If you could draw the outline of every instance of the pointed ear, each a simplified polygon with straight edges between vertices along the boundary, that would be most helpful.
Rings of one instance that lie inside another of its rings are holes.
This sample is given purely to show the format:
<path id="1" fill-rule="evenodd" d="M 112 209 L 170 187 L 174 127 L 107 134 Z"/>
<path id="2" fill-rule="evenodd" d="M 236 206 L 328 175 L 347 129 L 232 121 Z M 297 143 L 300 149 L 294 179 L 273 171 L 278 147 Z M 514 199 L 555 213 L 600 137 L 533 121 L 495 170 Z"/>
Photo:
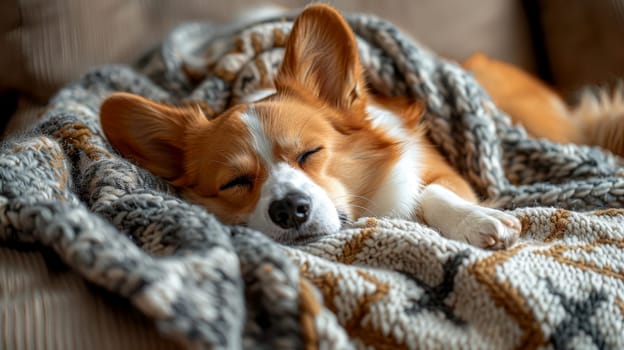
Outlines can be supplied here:
<path id="1" fill-rule="evenodd" d="M 363 95 L 364 84 L 361 76 L 362 70 L 359 62 L 357 44 L 353 33 L 346 21 L 337 11 L 328 5 L 320 4 L 314 4 L 305 8 L 303 12 L 297 17 L 287 41 L 284 60 L 276 79 L 276 85 L 278 89 L 294 82 L 310 91 L 323 100 L 340 109 L 349 109 Z"/>
<path id="2" fill-rule="evenodd" d="M 186 131 L 208 122 L 203 115 L 200 109 L 195 110 L 191 108 L 177 108 L 158 103 L 137 95 L 126 93 L 115 93 L 106 99 L 100 107 L 100 119 L 103 130 L 110 143 L 125 157 L 133 160 L 156 175 L 171 181 L 180 180 L 184 173 L 184 161 L 185 137 Z"/>

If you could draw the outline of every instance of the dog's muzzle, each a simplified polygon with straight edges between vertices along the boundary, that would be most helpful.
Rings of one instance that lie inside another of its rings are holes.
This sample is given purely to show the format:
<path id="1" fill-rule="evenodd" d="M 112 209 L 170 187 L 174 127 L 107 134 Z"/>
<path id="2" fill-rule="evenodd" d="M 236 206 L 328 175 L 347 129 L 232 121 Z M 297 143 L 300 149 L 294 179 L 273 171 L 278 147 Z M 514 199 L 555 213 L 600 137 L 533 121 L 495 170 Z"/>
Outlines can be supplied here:
<path id="1" fill-rule="evenodd" d="M 289 229 L 293 228 L 297 229 L 307 221 L 310 213 L 311 201 L 308 196 L 300 192 L 290 192 L 282 198 L 271 202 L 268 209 L 269 216 L 274 223 L 284 229 Z"/>

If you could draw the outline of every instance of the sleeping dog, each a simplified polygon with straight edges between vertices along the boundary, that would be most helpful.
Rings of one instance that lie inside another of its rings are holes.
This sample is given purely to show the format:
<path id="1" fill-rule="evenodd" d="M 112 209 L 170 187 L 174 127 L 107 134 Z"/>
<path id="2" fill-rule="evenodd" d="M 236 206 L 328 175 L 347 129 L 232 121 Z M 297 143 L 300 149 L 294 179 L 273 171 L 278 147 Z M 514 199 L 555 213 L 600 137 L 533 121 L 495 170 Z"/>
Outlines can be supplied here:
<path id="1" fill-rule="evenodd" d="M 297 18 L 287 41 L 283 62 L 272 84 L 248 96 L 210 121 L 199 109 L 173 107 L 127 93 L 115 93 L 101 105 L 101 123 L 107 138 L 119 152 L 177 187 L 184 198 L 201 205 L 228 224 L 245 225 L 261 231 L 280 242 L 291 243 L 338 231 L 347 223 L 362 216 L 379 216 L 420 220 L 439 231 L 443 236 L 484 248 L 497 249 L 509 247 L 518 237 L 522 226 L 515 216 L 481 204 L 467 180 L 454 170 L 425 135 L 426 131 L 419 121 L 424 112 L 424 101 L 413 101 L 405 97 L 386 97 L 367 92 L 364 69 L 360 63 L 355 37 L 345 20 L 335 9 L 323 4 L 309 5 Z M 572 118 L 560 99 L 541 83 L 513 67 L 477 55 L 466 62 L 465 67 L 472 70 L 497 102 L 531 133 L 563 142 L 584 142 L 579 131 L 584 126 L 574 120 L 588 120 L 592 118 Z M 500 77 L 517 79 L 519 83 L 502 90 Z"/>

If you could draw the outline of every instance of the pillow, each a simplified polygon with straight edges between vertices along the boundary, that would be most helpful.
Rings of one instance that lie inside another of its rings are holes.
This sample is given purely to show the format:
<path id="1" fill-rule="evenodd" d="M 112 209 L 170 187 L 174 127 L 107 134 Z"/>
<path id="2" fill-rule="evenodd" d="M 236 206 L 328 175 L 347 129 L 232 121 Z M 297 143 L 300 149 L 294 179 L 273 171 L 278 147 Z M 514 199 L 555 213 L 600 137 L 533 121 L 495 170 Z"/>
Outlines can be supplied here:
<path id="1" fill-rule="evenodd" d="M 3 324 L 0 349 L 93 349 L 173 350 L 181 348 L 178 344 L 162 336 L 152 321 L 137 311 L 125 300 L 92 286 L 76 273 L 71 271 L 54 255 L 21 249 L 13 249 L 3 246 L 0 250 L 0 281 L 1 291 L 0 318 Z"/>

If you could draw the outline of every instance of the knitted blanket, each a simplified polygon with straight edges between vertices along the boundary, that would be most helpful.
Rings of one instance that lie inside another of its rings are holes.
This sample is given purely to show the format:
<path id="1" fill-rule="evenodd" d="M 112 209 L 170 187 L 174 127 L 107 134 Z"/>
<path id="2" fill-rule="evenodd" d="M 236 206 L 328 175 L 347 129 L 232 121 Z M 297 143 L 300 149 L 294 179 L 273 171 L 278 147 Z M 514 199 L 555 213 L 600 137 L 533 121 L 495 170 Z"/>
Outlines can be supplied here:
<path id="1" fill-rule="evenodd" d="M 361 57 L 372 89 L 388 95 L 405 94 L 426 99 L 428 113 L 423 120 L 441 151 L 470 181 L 481 196 L 514 213 L 523 223 L 521 240 L 508 250 L 491 252 L 444 238 L 423 224 L 380 218 L 364 218 L 342 231 L 299 246 L 283 246 L 250 229 L 223 225 L 203 208 L 179 199 L 171 186 L 116 154 L 103 135 L 98 120 L 99 103 L 113 91 L 127 91 L 168 103 L 200 103 L 208 113 L 219 113 L 231 102 L 273 76 L 280 62 L 284 43 L 291 26 L 292 16 L 240 26 L 219 27 L 198 23 L 182 25 L 136 66 L 106 66 L 94 70 L 56 94 L 41 122 L 24 136 L 5 142 L 0 159 L 0 241 L 52 248 L 64 262 L 91 282 L 129 300 L 133 306 L 155 322 L 161 332 L 192 348 L 294 349 L 299 348 L 347 349 L 454 348 L 504 349 L 559 348 L 624 348 L 624 209 L 624 181 L 621 160 L 599 149 L 534 140 L 499 111 L 472 77 L 455 64 L 441 59 L 404 35 L 390 23 L 371 16 L 353 14 L 346 17 L 357 36 Z"/>

